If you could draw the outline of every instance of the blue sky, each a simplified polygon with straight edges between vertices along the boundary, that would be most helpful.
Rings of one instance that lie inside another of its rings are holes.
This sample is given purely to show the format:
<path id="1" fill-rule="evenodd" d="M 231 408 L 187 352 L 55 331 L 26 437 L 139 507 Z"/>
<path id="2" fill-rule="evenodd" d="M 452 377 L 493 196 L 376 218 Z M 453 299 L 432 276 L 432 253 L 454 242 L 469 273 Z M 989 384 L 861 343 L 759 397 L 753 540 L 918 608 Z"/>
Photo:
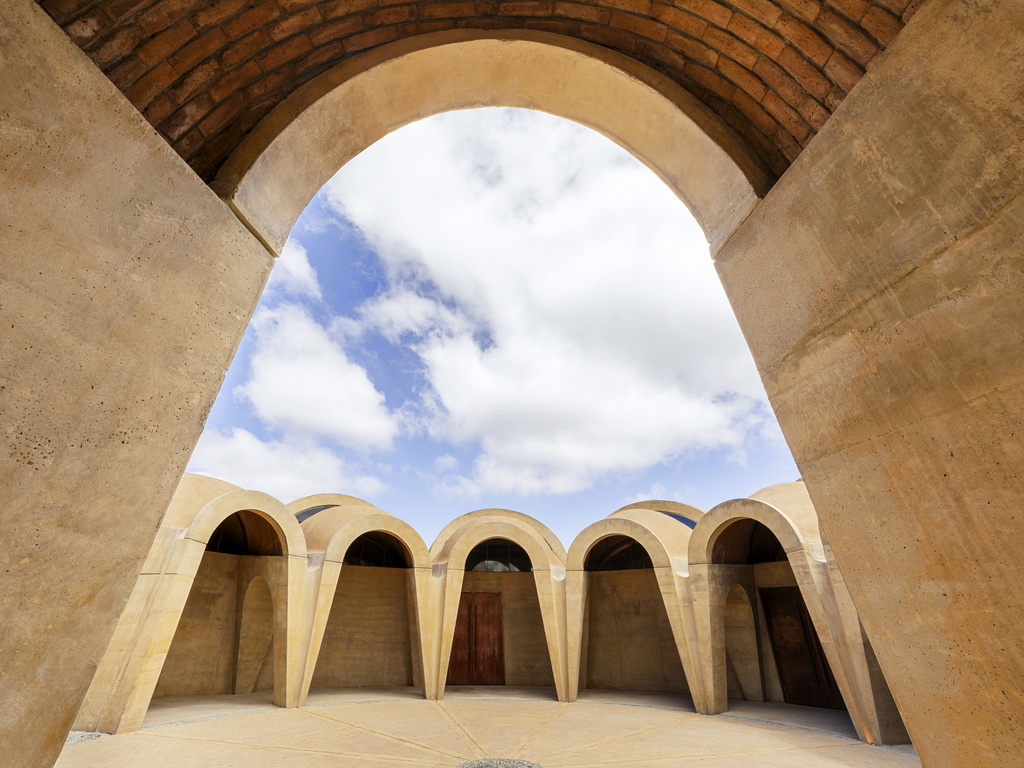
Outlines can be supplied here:
<path id="1" fill-rule="evenodd" d="M 294 227 L 219 395 L 189 468 L 289 500 L 327 491 L 356 495 L 412 523 L 429 543 L 444 524 L 463 512 L 492 506 L 516 509 L 545 521 L 567 545 L 583 527 L 632 501 L 664 497 L 704 508 L 798 476 L 709 257 L 706 241 L 687 210 L 656 177 L 624 151 L 589 129 L 540 113 L 498 108 L 443 114 L 396 131 L 349 162 L 317 195 Z"/>

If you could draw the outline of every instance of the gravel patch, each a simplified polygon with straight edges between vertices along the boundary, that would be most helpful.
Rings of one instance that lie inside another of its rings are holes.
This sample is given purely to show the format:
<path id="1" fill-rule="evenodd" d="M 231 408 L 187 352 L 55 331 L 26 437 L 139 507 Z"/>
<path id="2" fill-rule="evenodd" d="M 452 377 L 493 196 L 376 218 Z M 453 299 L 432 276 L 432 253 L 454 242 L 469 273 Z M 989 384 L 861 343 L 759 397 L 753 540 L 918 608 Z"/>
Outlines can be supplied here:
<path id="1" fill-rule="evenodd" d="M 455 768 L 543 768 L 537 764 L 525 761 L 507 758 L 488 758 L 461 763 Z"/>
<path id="2" fill-rule="evenodd" d="M 65 746 L 72 745 L 108 736 L 110 734 L 82 731 L 70 731 L 65 743 Z"/>

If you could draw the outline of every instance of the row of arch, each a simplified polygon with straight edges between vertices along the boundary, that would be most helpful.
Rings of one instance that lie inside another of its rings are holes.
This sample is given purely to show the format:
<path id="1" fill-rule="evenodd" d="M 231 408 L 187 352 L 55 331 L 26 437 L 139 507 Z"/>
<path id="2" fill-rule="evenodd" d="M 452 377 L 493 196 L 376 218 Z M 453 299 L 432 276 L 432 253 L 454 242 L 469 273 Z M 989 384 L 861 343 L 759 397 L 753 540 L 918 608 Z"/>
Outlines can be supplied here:
<path id="1" fill-rule="evenodd" d="M 773 485 L 748 498 L 724 502 L 708 512 L 672 501 L 634 503 L 585 528 L 567 549 L 543 523 L 515 511 L 490 509 L 467 513 L 447 524 L 429 549 L 412 526 L 362 500 L 338 494 L 314 495 L 289 504 L 205 476 L 184 476 L 79 713 L 75 728 L 113 733 L 138 730 L 153 698 L 272 690 L 278 707 L 304 706 L 312 691 L 345 687 L 414 685 L 429 699 L 442 698 L 448 684 L 502 684 L 552 687 L 560 701 L 573 701 L 587 688 L 657 691 L 690 696 L 698 713 L 725 713 L 730 698 L 846 708 L 861 738 L 872 743 L 906 742 L 906 733 L 802 482 Z"/>

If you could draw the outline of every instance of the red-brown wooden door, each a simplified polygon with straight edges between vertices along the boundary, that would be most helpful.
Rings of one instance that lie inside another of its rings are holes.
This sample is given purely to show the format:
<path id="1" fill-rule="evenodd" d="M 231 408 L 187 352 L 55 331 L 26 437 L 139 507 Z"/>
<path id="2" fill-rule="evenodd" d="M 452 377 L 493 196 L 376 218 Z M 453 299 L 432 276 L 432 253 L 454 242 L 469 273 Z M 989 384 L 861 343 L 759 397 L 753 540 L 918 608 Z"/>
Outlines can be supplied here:
<path id="1" fill-rule="evenodd" d="M 462 593 L 457 618 L 447 679 L 448 685 L 504 685 L 505 679 L 502 627 L 501 593 L 467 593 Z"/>
<path id="2" fill-rule="evenodd" d="M 804 603 L 798 587 L 760 588 L 760 595 L 767 621 L 769 635 L 785 701 L 789 703 L 845 710 L 846 707 Z"/>

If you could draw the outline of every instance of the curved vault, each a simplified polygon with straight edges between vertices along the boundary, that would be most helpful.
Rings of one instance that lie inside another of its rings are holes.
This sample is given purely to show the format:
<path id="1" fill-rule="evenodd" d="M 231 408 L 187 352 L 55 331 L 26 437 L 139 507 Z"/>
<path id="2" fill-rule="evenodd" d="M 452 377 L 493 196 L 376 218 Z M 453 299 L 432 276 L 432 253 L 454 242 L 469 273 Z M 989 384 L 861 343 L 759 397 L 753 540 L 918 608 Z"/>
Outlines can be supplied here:
<path id="1" fill-rule="evenodd" d="M 95 0 L 38 0 L 43 7 L 202 178 L 210 181 L 223 161 L 260 119 L 310 79 L 362 52 L 435 32 L 461 29 L 538 30 L 593 43 L 660 72 L 687 91 L 734 130 L 775 178 L 788 167 L 881 53 L 890 45 L 919 4 L 910 0 L 867 0 L 793 3 L 785 0 L 677 0 L 673 4 L 646 0 L 553 0 L 380 2 L 373 0 Z"/>

